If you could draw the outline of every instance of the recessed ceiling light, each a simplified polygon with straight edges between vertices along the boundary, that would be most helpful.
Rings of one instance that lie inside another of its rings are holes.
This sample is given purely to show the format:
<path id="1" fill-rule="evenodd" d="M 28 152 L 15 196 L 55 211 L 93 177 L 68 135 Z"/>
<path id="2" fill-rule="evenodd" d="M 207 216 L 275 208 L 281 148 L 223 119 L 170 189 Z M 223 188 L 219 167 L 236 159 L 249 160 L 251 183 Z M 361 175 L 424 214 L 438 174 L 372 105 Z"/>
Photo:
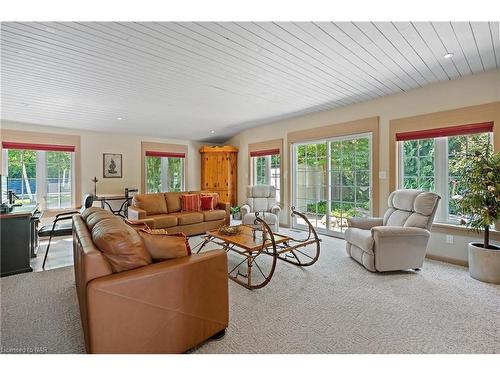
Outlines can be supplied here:
<path id="1" fill-rule="evenodd" d="M 215 134 L 215 130 L 210 130 L 211 135 L 212 134 Z"/>
<path id="2" fill-rule="evenodd" d="M 123 118 L 122 117 L 118 117 L 115 119 L 119 120 L 123 120 Z"/>
<path id="3" fill-rule="evenodd" d="M 455 55 L 452 53 L 446 53 L 444 56 L 444 58 L 449 59 L 453 57 Z"/>

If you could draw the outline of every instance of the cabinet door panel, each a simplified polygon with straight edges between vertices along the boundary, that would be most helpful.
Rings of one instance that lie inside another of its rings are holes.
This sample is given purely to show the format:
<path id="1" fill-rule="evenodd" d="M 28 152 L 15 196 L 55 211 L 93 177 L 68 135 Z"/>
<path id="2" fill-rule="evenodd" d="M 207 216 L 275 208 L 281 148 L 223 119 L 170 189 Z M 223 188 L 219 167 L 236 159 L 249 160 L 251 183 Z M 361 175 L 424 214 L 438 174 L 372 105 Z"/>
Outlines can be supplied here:
<path id="1" fill-rule="evenodd" d="M 210 152 L 202 152 L 202 161 L 201 184 L 202 189 L 207 190 L 211 190 L 220 194 L 221 201 L 230 203 L 233 207 L 236 203 L 236 181 L 235 181 L 237 174 L 236 168 L 237 158 L 237 153 L 231 152 L 220 152 L 219 150 L 212 153 Z"/>
<path id="2" fill-rule="evenodd" d="M 206 156 L 205 177 L 205 188 L 208 189 L 213 189 L 217 187 L 217 159 L 216 155 L 210 155 L 210 154 Z"/>

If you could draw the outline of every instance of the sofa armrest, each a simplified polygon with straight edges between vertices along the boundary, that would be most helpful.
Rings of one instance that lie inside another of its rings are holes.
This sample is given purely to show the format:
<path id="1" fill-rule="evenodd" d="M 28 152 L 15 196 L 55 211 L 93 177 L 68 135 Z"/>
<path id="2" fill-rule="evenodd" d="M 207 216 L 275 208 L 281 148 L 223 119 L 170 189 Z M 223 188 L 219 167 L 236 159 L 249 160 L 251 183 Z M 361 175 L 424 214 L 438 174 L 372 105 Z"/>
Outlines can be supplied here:
<path id="1" fill-rule="evenodd" d="M 226 222 L 228 226 L 230 224 L 231 216 L 231 206 L 229 202 L 219 202 L 217 206 L 217 208 L 225 211 L 226 213 Z"/>
<path id="2" fill-rule="evenodd" d="M 128 219 L 131 220 L 137 220 L 146 219 L 147 216 L 147 212 L 146 211 L 133 206 L 129 206 L 127 210 L 128 212 Z"/>
<path id="3" fill-rule="evenodd" d="M 274 214 L 279 217 L 280 212 L 281 210 L 280 206 L 276 205 L 275 205 L 271 207 L 270 212 Z"/>
<path id="4" fill-rule="evenodd" d="M 348 222 L 348 226 L 350 227 L 368 230 L 374 227 L 378 226 L 382 226 L 383 222 L 383 218 L 369 217 L 352 217 L 347 220 Z"/>
<path id="5" fill-rule="evenodd" d="M 430 235 L 430 232 L 424 229 L 411 227 L 378 226 L 372 228 L 371 232 L 374 239 L 375 269 L 382 272 L 387 271 L 422 268 L 427 246 Z"/>
<path id="6" fill-rule="evenodd" d="M 243 219 L 243 217 L 247 214 L 251 212 L 250 207 L 249 205 L 245 204 L 240 207 L 240 211 L 242 219 Z"/>
<path id="7" fill-rule="evenodd" d="M 371 228 L 371 231 L 374 238 L 395 237 L 421 237 L 430 238 L 430 232 L 425 229 L 413 227 L 386 226 L 376 226 Z"/>
<path id="8" fill-rule="evenodd" d="M 203 253 L 161 262 L 128 271 L 117 273 L 94 280 L 88 284 L 89 350 L 93 353 L 181 353 L 197 345 L 227 327 L 229 318 L 228 294 L 227 259 L 226 253 L 220 249 Z"/>

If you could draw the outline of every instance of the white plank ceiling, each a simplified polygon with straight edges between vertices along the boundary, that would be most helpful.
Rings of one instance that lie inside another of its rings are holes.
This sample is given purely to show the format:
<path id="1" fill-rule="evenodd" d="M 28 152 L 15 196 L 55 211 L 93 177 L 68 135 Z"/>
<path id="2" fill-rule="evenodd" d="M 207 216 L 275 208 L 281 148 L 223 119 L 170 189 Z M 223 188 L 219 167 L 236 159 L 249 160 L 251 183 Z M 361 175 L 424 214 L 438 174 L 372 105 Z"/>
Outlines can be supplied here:
<path id="1" fill-rule="evenodd" d="M 350 22 L 333 23 L 315 22 L 175 23 L 25 22 L 9 22 L 1 24 L 1 119 L 78 129 L 122 132 L 196 140 L 223 141 L 243 129 L 280 119 L 351 104 L 423 86 L 433 82 L 449 80 L 498 68 L 500 64 L 499 22 Z M 454 53 L 453 58 L 444 59 L 445 53 Z"/>

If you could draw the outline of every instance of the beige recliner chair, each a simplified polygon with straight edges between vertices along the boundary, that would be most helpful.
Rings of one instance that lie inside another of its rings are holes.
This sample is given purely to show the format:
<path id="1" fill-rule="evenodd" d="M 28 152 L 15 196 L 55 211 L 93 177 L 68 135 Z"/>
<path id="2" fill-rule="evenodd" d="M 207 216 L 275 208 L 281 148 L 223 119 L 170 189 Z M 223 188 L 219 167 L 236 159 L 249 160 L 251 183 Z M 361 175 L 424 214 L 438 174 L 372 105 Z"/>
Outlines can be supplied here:
<path id="1" fill-rule="evenodd" d="M 254 224 L 255 218 L 255 213 L 259 211 L 259 217 L 265 221 L 275 233 L 278 232 L 279 226 L 279 214 L 281 209 L 277 203 L 276 196 L 276 189 L 274 186 L 266 185 L 247 186 L 247 199 L 246 204 L 241 207 L 240 210 L 243 224 Z"/>
<path id="2" fill-rule="evenodd" d="M 388 199 L 389 208 L 385 213 L 383 218 L 353 218 L 349 220 L 349 228 L 345 231 L 346 249 L 348 254 L 371 271 L 389 271 L 409 269 L 420 269 L 422 266 L 433 220 L 440 198 L 436 193 L 409 189 L 407 190 L 397 190 L 391 193 Z"/>

